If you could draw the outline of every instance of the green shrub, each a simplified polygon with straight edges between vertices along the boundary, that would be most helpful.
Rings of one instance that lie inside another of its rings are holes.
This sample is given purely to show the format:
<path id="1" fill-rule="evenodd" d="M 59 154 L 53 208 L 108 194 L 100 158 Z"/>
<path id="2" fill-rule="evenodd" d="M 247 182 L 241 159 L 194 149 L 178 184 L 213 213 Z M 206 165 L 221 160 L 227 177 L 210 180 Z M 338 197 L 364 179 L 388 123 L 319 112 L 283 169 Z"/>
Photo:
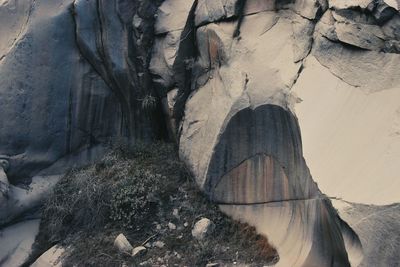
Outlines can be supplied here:
<path id="1" fill-rule="evenodd" d="M 145 110 L 154 110 L 157 105 L 157 101 L 156 97 L 155 97 L 151 95 L 146 95 L 142 100 L 141 98 L 142 109 Z"/>
<path id="2" fill-rule="evenodd" d="M 134 225 L 139 224 L 150 211 L 155 208 L 159 199 L 158 195 L 160 188 L 159 183 L 165 178 L 158 174 L 155 174 L 147 170 L 136 170 L 133 174 L 127 178 L 122 180 L 117 183 L 113 192 L 111 202 L 111 219 L 116 222 L 121 222 L 124 227 L 132 229 Z"/>

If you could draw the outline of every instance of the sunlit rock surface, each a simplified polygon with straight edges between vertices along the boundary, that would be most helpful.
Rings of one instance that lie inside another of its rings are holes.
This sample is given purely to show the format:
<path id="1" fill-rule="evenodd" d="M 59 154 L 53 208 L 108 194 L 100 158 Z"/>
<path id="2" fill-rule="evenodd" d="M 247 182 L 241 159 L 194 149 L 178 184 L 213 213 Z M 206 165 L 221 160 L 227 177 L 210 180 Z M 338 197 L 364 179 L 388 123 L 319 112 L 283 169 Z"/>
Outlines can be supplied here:
<path id="1" fill-rule="evenodd" d="M 366 92 L 364 87 L 355 87 L 334 76 L 329 70 L 323 67 L 314 57 L 310 57 L 307 61 L 302 75 L 293 89 L 303 101 L 296 106 L 296 111 L 302 131 L 305 157 L 313 175 L 317 181 L 322 191 L 330 196 L 361 203 L 388 204 L 400 201 L 399 191 L 400 181 L 398 174 L 398 169 L 400 165 L 400 137 L 399 133 L 400 109 L 400 76 L 389 72 L 385 73 L 388 81 L 398 79 L 397 86 L 371 93 Z M 375 74 L 370 72 L 370 79 L 374 79 Z M 378 80 L 382 75 L 376 74 Z M 397 55 L 391 59 L 396 60 Z M 367 72 L 364 76 L 367 80 Z M 374 87 L 377 91 L 380 87 Z"/>
<path id="2" fill-rule="evenodd" d="M 397 119 L 399 72 L 397 42 L 398 11 L 395 6 L 383 2 L 363 1 L 246 1 L 241 12 L 230 16 L 224 8 L 217 12 L 218 1 L 206 6 L 207 1 L 195 2 L 181 37 L 182 41 L 178 49 L 170 82 L 175 81 L 179 89 L 176 100 L 175 111 L 181 156 L 195 175 L 199 185 L 227 214 L 255 225 L 259 231 L 267 235 L 277 248 L 280 255 L 279 266 L 358 266 L 363 260 L 363 251 L 357 232 L 341 220 L 325 195 L 345 198 L 366 203 L 384 203 L 397 200 L 396 176 L 400 149 L 393 134 Z M 211 16 L 204 20 L 205 6 Z"/>
<path id="3" fill-rule="evenodd" d="M 0 1 L 0 159 L 6 159 L 8 166 L 1 168 L 0 227 L 20 227 L 21 234 L 13 237 L 12 247 L 24 238 L 28 241 L 19 247 L 25 248 L 36 234 L 29 220 L 13 226 L 12 221 L 38 206 L 68 167 L 91 162 L 104 152 L 102 144 L 111 139 L 126 138 L 132 142 L 168 138 L 178 141 L 180 155 L 196 178 L 197 185 L 230 216 L 253 225 L 275 245 L 281 258 L 276 266 L 322 267 L 327 266 L 395 266 L 400 261 L 396 219 L 397 206 L 368 206 L 399 202 L 400 130 L 400 17 L 398 0 L 289 0 L 285 1 L 263 0 L 90 0 L 51 0 Z M 0 264 L 15 259 L 25 261 L 27 253 L 8 249 L 0 252 Z M 362 204 L 334 201 L 339 214 L 330 201 L 332 197 Z M 0 242 L 7 243 L 8 234 Z"/>

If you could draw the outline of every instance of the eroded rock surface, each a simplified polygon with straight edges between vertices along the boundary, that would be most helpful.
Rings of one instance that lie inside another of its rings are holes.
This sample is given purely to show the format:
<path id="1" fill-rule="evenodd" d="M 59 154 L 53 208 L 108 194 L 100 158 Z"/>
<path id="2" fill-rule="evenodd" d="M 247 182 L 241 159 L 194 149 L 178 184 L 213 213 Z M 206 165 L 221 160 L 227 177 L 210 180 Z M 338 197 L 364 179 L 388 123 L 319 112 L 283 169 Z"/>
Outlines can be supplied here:
<path id="1" fill-rule="evenodd" d="M 5 1 L 0 7 L 1 16 L 0 77 L 0 103 L 2 111 L 0 117 L 0 153 L 10 156 L 10 167 L 9 175 L 13 181 L 29 178 L 65 155 L 99 144 L 114 136 L 127 136 L 137 139 L 154 139 L 158 134 L 158 129 L 162 123 L 153 112 L 142 112 L 141 103 L 147 95 L 153 95 L 148 68 L 149 59 L 148 55 L 153 43 L 151 26 L 154 20 L 153 15 L 157 7 L 157 3 L 120 1 L 116 4 L 112 1 L 79 1 L 65 0 L 49 1 Z M 143 17 L 143 23 L 134 28 L 131 22 L 134 15 Z"/>
<path id="2" fill-rule="evenodd" d="M 371 174 L 360 190 L 354 188 L 361 182 L 347 176 L 342 186 L 333 175 L 327 177 L 324 171 L 312 178 L 304 159 L 300 130 L 305 126 L 307 142 L 311 143 L 317 135 L 329 146 L 328 135 L 312 134 L 312 116 L 303 114 L 299 107 L 305 106 L 307 101 L 312 106 L 338 113 L 341 107 L 334 108 L 327 103 L 319 105 L 317 100 L 305 100 L 301 92 L 313 87 L 322 94 L 326 85 L 322 79 L 312 86 L 303 82 L 314 65 L 321 71 L 326 72 L 339 81 L 365 94 L 391 90 L 393 103 L 385 114 L 390 114 L 396 110 L 395 99 L 398 73 L 396 48 L 398 40 L 397 33 L 398 10 L 394 4 L 381 1 L 290 1 L 286 2 L 264 1 L 246 1 L 242 13 L 233 15 L 230 20 L 222 7 L 217 13 L 214 5 L 212 11 L 215 17 L 200 20 L 198 14 L 204 14 L 204 4 L 199 8 L 195 2 L 182 35 L 186 38 L 178 49 L 179 68 L 172 68 L 178 89 L 174 120 L 177 126 L 181 155 L 196 176 L 199 186 L 230 215 L 256 225 L 260 231 L 268 235 L 280 252 L 282 266 L 332 266 L 326 260 L 331 259 L 339 266 L 351 265 L 356 267 L 363 259 L 362 248 L 356 233 L 340 219 L 330 203 L 315 184 L 314 179 L 321 183 L 322 192 L 335 196 L 337 192 L 349 192 L 374 202 L 372 184 L 377 185 Z M 315 167 L 325 157 L 306 143 L 306 159 L 312 163 L 311 173 L 322 168 Z M 392 138 L 375 145 L 385 152 L 384 147 L 396 141 Z M 352 168 L 344 165 L 336 170 L 336 177 Z M 395 174 L 392 167 L 385 171 L 375 165 L 375 170 L 380 173 Z M 371 149 L 366 155 L 369 159 L 361 162 L 371 165 L 373 153 Z M 387 163 L 397 164 L 395 155 L 389 155 Z M 294 114 L 300 110 L 300 128 Z M 296 242 L 287 237 L 302 235 Z M 312 111 L 315 118 L 324 113 Z M 331 240 L 321 232 L 329 232 Z M 393 126 L 393 121 L 389 120 L 385 124 Z M 397 190 L 393 189 L 390 194 L 394 197 Z M 338 151 L 335 157 L 344 157 Z M 388 177 L 387 181 L 393 181 L 395 177 Z M 343 123 L 342 128 L 352 129 Z M 360 169 L 355 167 L 352 176 Z M 280 218 L 274 223 L 272 217 Z M 380 179 L 375 171 L 373 176 Z M 385 184 L 387 190 L 392 187 Z M 330 248 L 322 251 L 321 247 Z"/>
<path id="3" fill-rule="evenodd" d="M 7 223 L 38 205 L 67 167 L 91 161 L 102 154 L 101 144 L 111 139 L 126 138 L 132 141 L 147 141 L 162 137 L 177 140 L 181 157 L 195 176 L 198 186 L 228 214 L 255 226 L 277 247 L 280 258 L 277 266 L 357 266 L 360 262 L 367 266 L 371 261 L 371 248 L 364 228 L 360 227 L 346 214 L 348 224 L 341 219 L 326 195 L 366 203 L 385 204 L 398 201 L 399 140 L 400 28 L 399 2 L 395 0 L 293 0 L 285 1 L 263 0 L 182 0 L 134 1 L 34 0 L 28 1 L 0 1 L 0 155 L 5 155 L 10 168 L 0 168 L 0 189 L 10 196 L 0 200 L 0 225 Z M 397 259 L 390 253 L 382 256 L 381 261 L 389 266 Z M 27 191 L 18 184 L 22 181 L 30 184 Z"/>

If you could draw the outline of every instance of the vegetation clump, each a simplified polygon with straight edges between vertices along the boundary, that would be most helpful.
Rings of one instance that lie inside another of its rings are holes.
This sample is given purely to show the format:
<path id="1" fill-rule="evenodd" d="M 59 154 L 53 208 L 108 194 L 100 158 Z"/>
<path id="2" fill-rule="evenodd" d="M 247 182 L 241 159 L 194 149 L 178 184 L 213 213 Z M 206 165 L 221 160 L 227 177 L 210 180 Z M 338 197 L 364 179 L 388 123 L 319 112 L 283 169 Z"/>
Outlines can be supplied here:
<path id="1" fill-rule="evenodd" d="M 113 146 L 110 152 L 99 162 L 86 168 L 71 170 L 56 186 L 53 192 L 44 205 L 40 232 L 36 244 L 36 250 L 38 255 L 55 244 L 68 248 L 63 262 L 68 266 L 157 266 L 161 265 L 172 266 L 204 266 L 210 262 L 241 262 L 255 266 L 270 264 L 278 260 L 277 252 L 268 242 L 265 236 L 258 235 L 254 227 L 234 221 L 226 216 L 200 192 L 183 164 L 179 159 L 174 145 L 157 142 L 156 144 L 130 146 L 125 144 Z M 132 257 L 120 253 L 113 245 L 114 240 L 119 233 L 124 234 L 133 246 L 147 246 L 147 252 L 139 257 Z M 193 226 L 202 217 L 208 217 L 215 225 L 214 233 L 204 240 L 200 241 L 192 237 L 191 231 Z M 165 246 L 153 246 L 156 241 L 162 242 Z M 177 226 L 171 229 L 170 225 Z"/>
<path id="2" fill-rule="evenodd" d="M 150 212 L 152 205 L 156 205 L 158 200 L 158 194 L 161 190 L 159 185 L 162 180 L 166 178 L 159 174 L 155 174 L 148 170 L 136 170 L 125 179 L 118 181 L 112 191 L 113 191 L 111 201 L 111 213 L 110 218 L 116 223 L 121 222 L 123 226 L 129 229 L 133 228 L 134 225 L 141 223 L 139 219 Z"/>

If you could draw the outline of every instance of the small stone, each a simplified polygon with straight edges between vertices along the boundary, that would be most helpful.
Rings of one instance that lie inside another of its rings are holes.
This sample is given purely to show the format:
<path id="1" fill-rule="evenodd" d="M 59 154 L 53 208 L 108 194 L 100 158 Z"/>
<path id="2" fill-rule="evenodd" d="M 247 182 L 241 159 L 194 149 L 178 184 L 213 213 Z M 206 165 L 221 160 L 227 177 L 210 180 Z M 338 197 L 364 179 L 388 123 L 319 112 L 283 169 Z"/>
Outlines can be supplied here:
<path id="1" fill-rule="evenodd" d="M 208 267 L 220 267 L 220 264 L 218 263 L 209 263 L 205 266 Z"/>
<path id="2" fill-rule="evenodd" d="M 173 216 L 177 218 L 178 220 L 180 218 L 179 214 L 179 210 L 177 209 L 173 209 Z"/>
<path id="3" fill-rule="evenodd" d="M 139 28 L 142 23 L 143 20 L 136 14 L 135 14 L 133 18 L 133 25 L 135 28 Z"/>
<path id="4" fill-rule="evenodd" d="M 161 230 L 162 228 L 160 224 L 157 224 L 156 227 L 157 230 Z"/>
<path id="5" fill-rule="evenodd" d="M 144 255 L 146 253 L 147 249 L 143 246 L 137 246 L 139 247 L 135 247 L 132 251 L 132 256 L 134 257 L 139 256 L 139 257 Z"/>
<path id="6" fill-rule="evenodd" d="M 177 259 L 181 259 L 181 256 L 178 252 L 174 251 L 174 255 Z"/>
<path id="7" fill-rule="evenodd" d="M 118 235 L 114 242 L 114 245 L 120 252 L 125 253 L 131 253 L 131 252 L 133 248 L 132 246 L 124 235 L 122 233 Z"/>
<path id="8" fill-rule="evenodd" d="M 186 222 L 182 225 L 184 225 L 184 227 L 188 227 L 190 225 Z"/>
<path id="9" fill-rule="evenodd" d="M 162 248 L 165 246 L 165 243 L 161 241 L 157 241 L 153 243 L 153 247 Z"/>
<path id="10" fill-rule="evenodd" d="M 176 225 L 170 222 L 168 224 L 168 228 L 171 230 L 176 230 L 177 229 Z"/>
<path id="11" fill-rule="evenodd" d="M 203 218 L 197 222 L 196 223 L 193 228 L 192 231 L 192 236 L 199 240 L 201 240 L 211 233 L 212 233 L 215 227 L 212 221 L 206 218 Z"/>

